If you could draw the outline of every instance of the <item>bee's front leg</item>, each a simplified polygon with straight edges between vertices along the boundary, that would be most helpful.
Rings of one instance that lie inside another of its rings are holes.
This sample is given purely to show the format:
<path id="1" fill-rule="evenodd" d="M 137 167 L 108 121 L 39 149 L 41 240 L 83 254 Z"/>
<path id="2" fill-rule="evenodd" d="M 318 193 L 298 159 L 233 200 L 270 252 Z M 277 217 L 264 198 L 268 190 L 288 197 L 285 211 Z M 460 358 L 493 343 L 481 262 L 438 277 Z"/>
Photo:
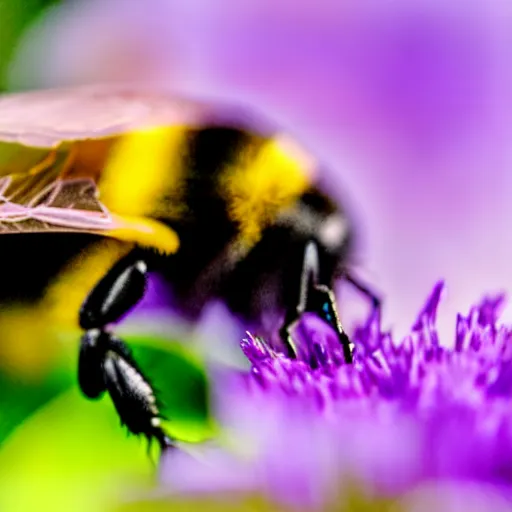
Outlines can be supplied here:
<path id="1" fill-rule="evenodd" d="M 287 311 L 284 324 L 280 332 L 281 337 L 284 342 L 289 354 L 292 358 L 296 357 L 296 349 L 290 333 L 290 327 L 304 312 L 313 312 L 335 329 L 343 351 L 344 358 L 347 363 L 352 363 L 353 359 L 350 340 L 343 328 L 339 319 L 336 304 L 335 296 L 331 288 L 327 285 L 319 282 L 319 260 L 317 244 L 313 241 L 309 241 L 305 247 L 303 265 L 300 280 L 299 296 L 296 305 L 291 306 Z"/>
<path id="2" fill-rule="evenodd" d="M 78 379 L 80 387 L 85 396 L 92 399 L 97 398 L 107 390 L 111 398 L 123 424 L 134 434 L 144 434 L 149 440 L 156 438 L 162 449 L 172 446 L 172 442 L 165 434 L 160 425 L 161 417 L 152 385 L 133 359 L 126 344 L 106 329 L 107 325 L 118 320 L 142 299 L 146 290 L 147 278 L 147 262 L 134 252 L 121 259 L 94 288 L 82 305 L 79 320 L 81 328 L 86 331 L 81 340 L 78 368 Z"/>

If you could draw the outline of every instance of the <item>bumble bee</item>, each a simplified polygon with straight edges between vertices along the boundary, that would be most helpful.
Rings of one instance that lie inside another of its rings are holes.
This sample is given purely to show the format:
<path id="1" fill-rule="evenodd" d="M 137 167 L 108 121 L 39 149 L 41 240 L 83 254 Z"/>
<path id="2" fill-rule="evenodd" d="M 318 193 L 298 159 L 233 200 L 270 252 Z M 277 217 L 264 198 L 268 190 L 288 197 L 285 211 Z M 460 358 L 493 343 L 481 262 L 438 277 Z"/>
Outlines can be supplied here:
<path id="1" fill-rule="evenodd" d="M 110 326 L 131 310 L 144 296 L 149 272 L 158 273 L 169 286 L 176 310 L 194 322 L 211 299 L 222 299 L 232 312 L 254 330 L 262 327 L 266 314 L 279 312 L 282 325 L 276 329 L 289 358 L 297 355 L 289 327 L 305 312 L 314 312 L 336 331 L 347 363 L 352 361 L 352 345 L 339 320 L 332 287 L 336 278 L 342 276 L 365 294 L 379 307 L 379 299 L 350 273 L 349 265 L 353 242 L 353 229 L 346 213 L 319 185 L 316 160 L 290 137 L 247 113 L 126 87 L 86 87 L 63 90 L 53 90 L 6 95 L 0 98 L 0 235 L 0 259 L 7 272 L 1 284 L 0 299 L 4 304 L 17 300 L 39 300 L 50 293 L 55 278 L 66 270 L 71 260 L 83 263 L 88 250 L 101 240 L 113 239 L 122 247 L 109 269 L 90 265 L 87 276 L 94 280 L 73 313 L 84 332 L 80 342 L 77 380 L 84 395 L 93 400 L 108 391 L 121 420 L 131 432 L 158 440 L 162 448 L 173 445 L 160 424 L 161 415 L 154 389 L 122 340 L 115 336 Z"/>

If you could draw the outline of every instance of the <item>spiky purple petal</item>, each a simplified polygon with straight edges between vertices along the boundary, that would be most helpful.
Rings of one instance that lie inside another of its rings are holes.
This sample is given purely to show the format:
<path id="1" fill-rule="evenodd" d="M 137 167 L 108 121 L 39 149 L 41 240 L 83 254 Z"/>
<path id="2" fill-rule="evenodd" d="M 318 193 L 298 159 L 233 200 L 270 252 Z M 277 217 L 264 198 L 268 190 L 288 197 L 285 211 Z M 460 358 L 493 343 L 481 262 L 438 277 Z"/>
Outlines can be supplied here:
<path id="1" fill-rule="evenodd" d="M 352 365 L 345 364 L 335 334 L 317 318 L 307 315 L 292 333 L 301 349 L 297 360 L 289 360 L 266 345 L 264 341 L 250 336 L 241 345 L 253 368 L 248 374 L 237 375 L 219 390 L 218 412 L 223 423 L 251 452 L 242 472 L 255 489 L 289 505 L 321 508 L 329 498 L 355 482 L 370 496 L 397 496 L 427 482 L 475 482 L 488 485 L 509 496 L 512 489 L 512 328 L 496 324 L 504 296 L 486 297 L 465 316 L 458 315 L 453 349 L 440 342 L 435 325 L 444 286 L 437 283 L 407 337 L 397 344 L 389 333 L 381 332 L 379 315 L 374 314 L 354 333 L 355 361 Z M 176 459 L 164 462 L 164 480 L 182 490 L 187 489 L 170 476 L 169 469 Z M 323 349 L 314 369 L 309 364 L 312 352 L 320 339 Z M 231 455 L 237 461 L 235 449 Z"/>

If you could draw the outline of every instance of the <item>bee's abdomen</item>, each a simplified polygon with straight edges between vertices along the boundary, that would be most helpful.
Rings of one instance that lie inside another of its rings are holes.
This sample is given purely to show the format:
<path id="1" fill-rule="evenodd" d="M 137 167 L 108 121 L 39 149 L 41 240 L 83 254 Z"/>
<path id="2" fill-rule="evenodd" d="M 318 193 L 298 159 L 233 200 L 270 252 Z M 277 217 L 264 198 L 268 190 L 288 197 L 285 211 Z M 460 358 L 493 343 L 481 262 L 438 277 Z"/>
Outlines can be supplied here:
<path id="1" fill-rule="evenodd" d="M 2 268 L 2 278 L 0 284 L 0 303 L 36 301 L 42 298 L 47 288 L 70 261 L 92 244 L 98 241 L 100 237 L 86 234 L 64 233 L 29 233 L 4 235 L 0 237 L 0 264 Z"/>

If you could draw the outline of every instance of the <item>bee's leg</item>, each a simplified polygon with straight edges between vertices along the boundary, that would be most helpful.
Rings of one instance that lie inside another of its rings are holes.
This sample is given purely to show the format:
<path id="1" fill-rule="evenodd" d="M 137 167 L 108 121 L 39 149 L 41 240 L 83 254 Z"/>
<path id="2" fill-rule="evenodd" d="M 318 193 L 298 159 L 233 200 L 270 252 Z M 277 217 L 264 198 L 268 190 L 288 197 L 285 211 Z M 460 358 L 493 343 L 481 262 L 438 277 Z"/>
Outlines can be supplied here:
<path id="1" fill-rule="evenodd" d="M 330 287 L 319 282 L 319 261 L 318 250 L 315 242 L 311 241 L 306 245 L 304 256 L 304 260 L 301 277 L 298 303 L 293 311 L 291 308 L 287 313 L 284 324 L 280 332 L 282 338 L 288 350 L 290 357 L 296 357 L 296 352 L 290 332 L 290 326 L 294 322 L 305 312 L 311 312 L 316 314 L 332 327 L 333 327 L 337 334 L 344 353 L 344 358 L 347 363 L 351 363 L 353 359 L 350 340 L 342 326 L 338 315 L 334 293 Z"/>
<path id="2" fill-rule="evenodd" d="M 371 303 L 373 311 L 380 314 L 382 304 L 380 299 L 375 292 L 371 290 L 369 286 L 365 284 L 352 274 L 351 273 L 347 273 L 344 278 L 349 283 L 355 288 L 362 294 L 366 296 Z"/>
<path id="3" fill-rule="evenodd" d="M 130 253 L 116 263 L 98 283 L 88 295 L 81 307 L 79 315 L 79 323 L 81 328 L 85 330 L 102 328 L 107 325 L 118 320 L 142 299 L 146 290 L 148 269 L 146 261 L 134 251 Z"/>
<path id="4" fill-rule="evenodd" d="M 132 433 L 146 435 L 147 439 L 156 438 L 163 449 L 172 445 L 171 441 L 165 434 L 160 425 L 161 418 L 153 388 L 148 379 L 137 365 L 124 342 L 105 329 L 108 324 L 114 322 L 126 313 L 142 299 L 146 288 L 147 274 L 147 263 L 132 252 L 116 264 L 96 286 L 89 295 L 82 306 L 80 313 L 80 326 L 86 331 L 81 340 L 78 368 L 78 379 L 80 387 L 85 396 L 92 399 L 97 398 L 107 390 L 122 421 Z"/>

